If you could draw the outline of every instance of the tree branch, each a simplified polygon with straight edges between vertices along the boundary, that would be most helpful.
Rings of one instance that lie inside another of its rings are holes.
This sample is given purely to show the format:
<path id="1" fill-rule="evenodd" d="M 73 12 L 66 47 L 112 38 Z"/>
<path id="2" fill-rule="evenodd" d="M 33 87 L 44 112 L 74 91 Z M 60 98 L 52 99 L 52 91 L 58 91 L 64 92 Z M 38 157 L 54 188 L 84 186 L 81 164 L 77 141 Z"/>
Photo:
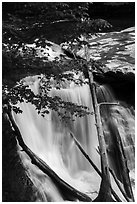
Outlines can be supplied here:
<path id="1" fill-rule="evenodd" d="M 10 105 L 7 105 L 7 107 L 5 107 L 6 114 L 7 114 L 12 126 L 14 129 L 16 135 L 17 141 L 18 139 L 19 144 L 25 152 L 30 158 L 32 163 L 36 165 L 39 169 L 49 176 L 53 181 L 59 188 L 62 193 L 62 196 L 65 198 L 63 199 L 71 200 L 73 200 L 72 201 L 77 199 L 81 201 L 88 201 L 86 202 L 92 201 L 90 197 L 83 193 L 77 190 L 71 186 L 59 177 L 46 163 L 30 150 L 24 142 L 21 134 L 19 129 L 14 120 L 11 112 L 11 108 Z"/>
<path id="2" fill-rule="evenodd" d="M 109 172 L 109 168 L 107 155 L 105 141 L 103 133 L 101 120 L 100 115 L 100 113 L 97 101 L 96 95 L 96 91 L 95 86 L 93 82 L 93 76 L 88 74 L 89 75 L 88 80 L 89 78 L 89 83 L 91 95 L 93 101 L 93 105 L 95 113 L 95 117 L 97 130 L 99 144 L 100 150 L 101 161 L 102 179 L 99 194 L 96 200 L 97 201 L 105 201 L 103 202 L 113 201 L 111 194 L 111 184 Z M 87 70 L 88 72 L 88 68 L 87 66 Z"/>
<path id="3" fill-rule="evenodd" d="M 128 202 L 132 202 L 132 200 L 128 198 L 128 197 L 122 188 L 113 170 L 109 168 L 109 170 L 113 177 L 115 181 L 121 192 L 125 198 Z"/>
<path id="4" fill-rule="evenodd" d="M 91 159 L 85 151 L 81 145 L 76 138 L 72 132 L 70 132 L 70 134 L 74 141 L 77 146 L 82 153 L 88 161 L 99 175 L 101 178 L 103 177 L 102 174 L 98 168 Z M 111 192 L 114 197 L 116 200 L 116 201 L 121 202 L 122 202 L 118 196 L 112 188 L 111 186 Z"/>

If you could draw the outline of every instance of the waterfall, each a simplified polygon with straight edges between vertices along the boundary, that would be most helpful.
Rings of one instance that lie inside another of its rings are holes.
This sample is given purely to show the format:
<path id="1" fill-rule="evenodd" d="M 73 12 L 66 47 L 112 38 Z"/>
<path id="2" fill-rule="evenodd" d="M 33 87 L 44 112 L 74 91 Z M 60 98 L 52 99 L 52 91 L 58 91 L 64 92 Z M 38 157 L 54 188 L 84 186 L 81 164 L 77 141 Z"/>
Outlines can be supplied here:
<path id="1" fill-rule="evenodd" d="M 124 149 L 126 156 L 127 161 L 129 170 L 133 170 L 135 167 L 135 121 L 135 116 L 132 110 L 127 105 L 123 103 L 119 104 L 116 105 L 118 102 L 115 98 L 113 93 L 110 87 L 103 85 L 105 86 L 100 86 L 98 90 L 98 102 L 100 103 L 105 102 L 109 102 L 113 104 L 115 105 L 113 105 L 109 105 L 109 106 L 104 104 L 104 105 L 101 109 L 102 122 L 104 125 L 104 129 L 105 135 L 109 134 L 111 133 L 109 129 L 111 122 L 113 127 L 116 126 L 121 138 Z M 106 135 L 106 140 L 108 140 L 108 138 Z"/>
<path id="2" fill-rule="evenodd" d="M 122 172 L 121 170 L 121 166 L 119 162 L 119 155 L 116 147 L 116 143 L 115 138 L 116 134 L 119 134 L 122 142 L 127 163 L 127 166 L 129 170 L 130 179 L 132 184 L 133 192 L 135 189 L 135 116 L 132 109 L 131 109 L 124 103 L 119 103 L 116 99 L 110 87 L 103 85 L 104 86 L 99 86 L 98 91 L 98 103 L 104 103 L 100 110 L 105 139 L 107 147 L 108 156 L 109 162 L 110 167 L 114 170 L 119 180 L 121 181 L 121 176 Z M 109 103 L 105 105 L 105 102 L 109 102 Z"/>
<path id="3" fill-rule="evenodd" d="M 101 171 L 100 162 L 100 156 L 97 151 L 99 145 L 94 114 L 87 115 L 83 117 L 73 117 L 74 121 L 72 119 L 66 123 L 63 122 L 55 111 L 49 109 L 49 114 L 45 114 L 43 118 L 35 109 L 34 105 L 24 102 L 18 105 L 23 110 L 22 114 L 14 114 L 14 118 L 21 132 L 24 141 L 29 148 L 38 156 L 61 178 L 78 190 L 88 195 L 93 199 L 98 195 L 101 179 L 79 150 L 70 135 L 71 131 L 80 143 L 86 152 Z M 105 107 L 101 112 L 103 126 L 105 135 L 109 135 L 111 132 L 107 121 L 106 120 L 107 116 L 111 113 L 112 123 L 115 123 L 121 136 L 125 150 L 130 171 L 134 171 L 134 117 L 129 110 L 123 106 L 114 106 L 110 108 Z M 30 161 L 29 157 L 23 152 L 21 151 L 19 146 L 19 153 L 25 167 L 28 175 L 38 190 L 39 195 L 37 201 L 63 201 L 63 196 L 60 191 L 50 178 L 46 175 L 34 165 Z M 88 107 L 91 113 L 93 110 L 93 103 L 88 85 L 78 86 L 71 84 L 58 90 L 54 86 L 50 92 L 50 96 L 59 96 L 65 101 L 71 102 Z M 36 94 L 40 94 L 40 80 L 37 75 L 34 77 L 28 77 L 24 79 L 25 82 L 32 90 Z M 113 96 L 103 85 L 98 92 L 98 99 L 101 103 L 102 98 L 106 96 L 106 100 L 114 101 Z M 109 137 L 105 136 L 108 149 L 111 149 L 111 141 L 107 142 L 108 138 Z M 118 191 L 115 183 L 114 188 Z M 109 156 L 109 160 L 114 159 Z M 113 164 L 110 165 L 115 168 Z"/>

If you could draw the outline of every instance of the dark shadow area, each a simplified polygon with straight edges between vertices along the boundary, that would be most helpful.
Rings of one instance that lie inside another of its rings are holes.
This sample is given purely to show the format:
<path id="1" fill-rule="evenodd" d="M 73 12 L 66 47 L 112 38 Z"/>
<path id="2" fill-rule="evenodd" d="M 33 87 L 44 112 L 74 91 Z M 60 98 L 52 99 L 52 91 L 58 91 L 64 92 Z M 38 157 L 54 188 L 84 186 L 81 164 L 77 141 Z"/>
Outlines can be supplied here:
<path id="1" fill-rule="evenodd" d="M 107 85 L 112 89 L 117 100 L 122 101 L 126 103 L 130 106 L 136 107 L 135 106 L 135 76 L 134 74 L 130 72 L 126 74 L 124 74 L 121 72 L 113 72 L 109 71 L 109 72 L 102 74 L 94 74 L 94 80 L 100 84 Z"/>
<path id="2" fill-rule="evenodd" d="M 115 30 L 119 30 L 130 27 L 135 25 L 135 2 L 127 2 L 123 3 L 119 2 L 94 2 L 91 6 L 90 4 L 89 10 L 90 18 L 93 19 L 101 18 L 106 20 L 113 25 L 113 26 Z"/>

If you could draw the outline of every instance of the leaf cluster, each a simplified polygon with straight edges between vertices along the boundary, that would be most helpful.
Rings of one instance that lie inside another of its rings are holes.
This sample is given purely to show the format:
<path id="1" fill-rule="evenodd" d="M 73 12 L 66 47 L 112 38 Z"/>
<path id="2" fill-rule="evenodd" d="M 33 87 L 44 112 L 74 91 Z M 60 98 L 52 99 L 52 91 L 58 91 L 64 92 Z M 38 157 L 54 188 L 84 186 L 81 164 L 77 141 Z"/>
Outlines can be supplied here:
<path id="1" fill-rule="evenodd" d="M 78 18 L 86 17 L 88 14 L 89 3 L 85 2 L 41 2 L 24 2 L 20 3 L 14 2 L 9 3 L 5 2 L 4 4 L 3 2 L 3 7 L 4 13 L 9 14 L 13 14 L 19 18 L 27 21 L 33 18 L 36 21 L 37 18 L 37 21 L 48 21 L 48 22 L 64 19 L 80 19 Z"/>
<path id="2" fill-rule="evenodd" d="M 63 119 L 69 119 L 73 117 L 71 116 L 76 116 L 80 117 L 84 116 L 88 114 L 91 114 L 86 106 L 79 105 L 74 103 L 62 100 L 59 96 L 51 96 L 49 91 L 53 88 L 49 85 L 47 89 L 47 81 L 45 77 L 43 76 L 44 77 L 40 77 L 40 92 L 39 94 L 35 94 L 28 85 L 25 85 L 23 81 L 21 81 L 15 86 L 11 88 L 10 89 L 7 85 L 3 86 L 3 110 L 5 106 L 5 105 L 9 103 L 12 108 L 12 110 L 16 113 L 22 113 L 22 111 L 18 105 L 18 104 L 23 102 L 30 103 L 35 106 L 36 111 L 37 109 L 38 114 L 41 114 L 44 118 L 45 114 L 51 113 L 50 112 L 50 110 L 53 110 L 57 112 L 59 116 Z"/>
<path id="3" fill-rule="evenodd" d="M 17 103 L 25 101 L 34 104 L 39 113 L 43 115 L 49 112 L 49 109 L 56 110 L 61 117 L 69 115 L 82 116 L 89 113 L 86 107 L 81 106 L 68 102 L 63 101 L 60 97 L 52 97 L 48 94 L 52 88 L 51 83 L 51 79 L 53 79 L 55 83 L 56 89 L 60 89 L 63 83 L 66 84 L 66 82 L 70 83 L 72 82 L 79 86 L 88 82 L 86 82 L 82 73 L 86 76 L 87 72 L 87 66 L 91 67 L 93 70 L 96 69 L 96 62 L 92 61 L 88 62 L 83 59 L 74 58 L 70 60 L 66 60 L 63 55 L 61 60 L 56 59 L 51 62 L 47 61 L 47 57 L 39 58 L 41 57 L 36 57 L 36 51 L 33 47 L 28 50 L 25 46 L 27 42 L 31 43 L 37 38 L 36 47 L 45 46 L 45 41 L 47 37 L 50 37 L 51 33 L 60 33 L 61 37 L 61 42 L 67 39 L 67 41 L 72 40 L 78 36 L 81 32 L 85 32 L 87 23 L 81 19 L 88 19 L 88 7 L 89 3 L 54 3 L 34 3 L 30 2 L 18 3 L 3 3 L 3 62 L 3 104 L 7 103 L 7 101 L 11 104 L 14 111 L 18 113 L 22 111 L 17 107 Z M 35 95 L 31 90 L 31 89 L 20 82 L 17 85 L 16 82 L 27 76 L 38 75 L 39 74 L 44 74 L 46 80 L 43 80 L 41 89 L 44 95 L 39 94 Z M 66 19 L 70 21 L 75 21 L 75 23 L 72 30 L 68 25 L 68 30 L 63 28 L 60 30 L 58 21 Z M 46 36 L 45 32 L 49 34 Z M 81 77 L 75 77 L 79 75 Z"/>
<path id="4" fill-rule="evenodd" d="M 97 31 L 111 28 L 111 25 L 105 21 L 101 19 L 94 20 L 90 20 L 89 15 L 89 8 L 91 3 L 87 2 L 19 2 L 21 3 L 14 2 L 8 3 L 4 1 L 2 5 L 3 13 L 3 30 L 2 28 L 3 34 L 3 43 L 14 43 L 18 44 L 27 43 L 32 43 L 36 38 L 43 37 L 54 42 L 59 43 L 66 41 L 73 40 L 81 34 L 86 33 L 99 32 Z"/>

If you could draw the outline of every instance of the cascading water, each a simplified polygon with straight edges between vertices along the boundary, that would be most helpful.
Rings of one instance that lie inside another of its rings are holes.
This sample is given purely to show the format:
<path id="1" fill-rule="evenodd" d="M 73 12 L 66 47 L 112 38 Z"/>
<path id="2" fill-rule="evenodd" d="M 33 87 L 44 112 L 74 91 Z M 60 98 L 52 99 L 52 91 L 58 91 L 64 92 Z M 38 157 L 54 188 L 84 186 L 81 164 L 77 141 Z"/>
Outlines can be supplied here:
<path id="1" fill-rule="evenodd" d="M 129 170 L 133 170 L 135 167 L 135 145 L 134 147 L 135 141 L 135 117 L 133 111 L 128 108 L 126 104 L 120 105 L 116 100 L 114 96 L 114 94 L 112 94 L 112 89 L 111 91 L 109 90 L 111 89 L 104 85 L 99 87 L 98 96 L 98 102 L 101 103 L 103 102 L 103 107 L 101 107 L 101 112 L 102 120 L 104 121 L 103 125 L 108 127 L 108 121 L 110 124 L 110 120 L 113 124 L 112 124 L 114 127 L 114 122 L 120 134 L 123 145 L 125 152 Z M 104 128 L 104 131 L 106 131 L 105 135 L 112 133 L 110 131 L 110 130 Z M 109 102 L 111 104 L 106 104 L 106 106 L 104 102 Z M 108 130 L 108 134 L 107 132 Z"/>
<path id="2" fill-rule="evenodd" d="M 112 165 L 112 167 L 116 174 L 119 180 L 121 180 L 121 167 L 119 163 L 119 157 L 114 137 L 117 136 L 114 134 L 119 134 L 123 145 L 125 156 L 126 156 L 127 166 L 129 170 L 130 179 L 132 184 L 133 192 L 135 189 L 135 185 L 134 181 L 135 177 L 135 129 L 135 117 L 133 111 L 128 108 L 126 104 L 121 105 L 115 98 L 113 93 L 111 89 L 107 86 L 103 85 L 105 86 L 100 86 L 98 89 L 98 103 L 102 103 L 101 107 L 100 108 L 100 112 L 101 114 L 103 127 L 107 148 L 109 162 L 110 168 Z"/>
<path id="3" fill-rule="evenodd" d="M 97 150 L 99 146 L 94 114 L 88 115 L 81 118 L 76 117 L 75 120 L 65 123 L 61 120 L 55 111 L 50 110 L 49 114 L 45 114 L 45 117 L 39 116 L 33 104 L 25 103 L 18 104 L 23 111 L 23 114 L 14 114 L 14 118 L 22 134 L 24 141 L 29 148 L 38 156 L 49 165 L 52 170 L 61 178 L 78 190 L 88 195 L 93 199 L 98 195 L 101 179 L 79 150 L 70 135 L 71 131 L 89 156 L 99 169 L 101 169 L 100 164 L 100 157 Z M 39 194 L 37 201 L 64 201 L 63 196 L 50 178 L 46 175 L 34 165 L 30 161 L 30 160 L 24 152 L 18 151 L 26 168 L 29 176 L 38 190 Z M 128 110 L 121 106 L 113 106 L 109 111 L 112 115 L 114 121 L 119 130 L 125 148 L 128 161 L 129 169 L 134 171 L 134 144 L 133 140 L 134 130 L 134 117 Z M 80 105 L 87 106 L 92 113 L 93 111 L 93 106 L 90 91 L 88 85 L 76 86 L 70 84 L 69 86 L 58 90 L 53 87 L 50 93 L 51 96 L 59 96 L 65 101 L 76 103 Z M 29 77 L 25 79 L 25 83 L 27 83 L 35 94 L 40 93 L 40 79 L 36 76 L 34 77 Z M 105 117 L 102 117 L 102 121 L 104 125 L 104 129 L 105 135 L 110 134 L 109 130 L 105 121 Z M 109 101 L 112 94 L 110 96 L 103 86 L 105 98 L 108 94 Z M 113 180 L 113 187 L 118 193 L 121 196 Z M 99 92 L 98 94 L 102 99 L 102 96 Z M 108 146 L 110 147 L 110 142 Z"/>

